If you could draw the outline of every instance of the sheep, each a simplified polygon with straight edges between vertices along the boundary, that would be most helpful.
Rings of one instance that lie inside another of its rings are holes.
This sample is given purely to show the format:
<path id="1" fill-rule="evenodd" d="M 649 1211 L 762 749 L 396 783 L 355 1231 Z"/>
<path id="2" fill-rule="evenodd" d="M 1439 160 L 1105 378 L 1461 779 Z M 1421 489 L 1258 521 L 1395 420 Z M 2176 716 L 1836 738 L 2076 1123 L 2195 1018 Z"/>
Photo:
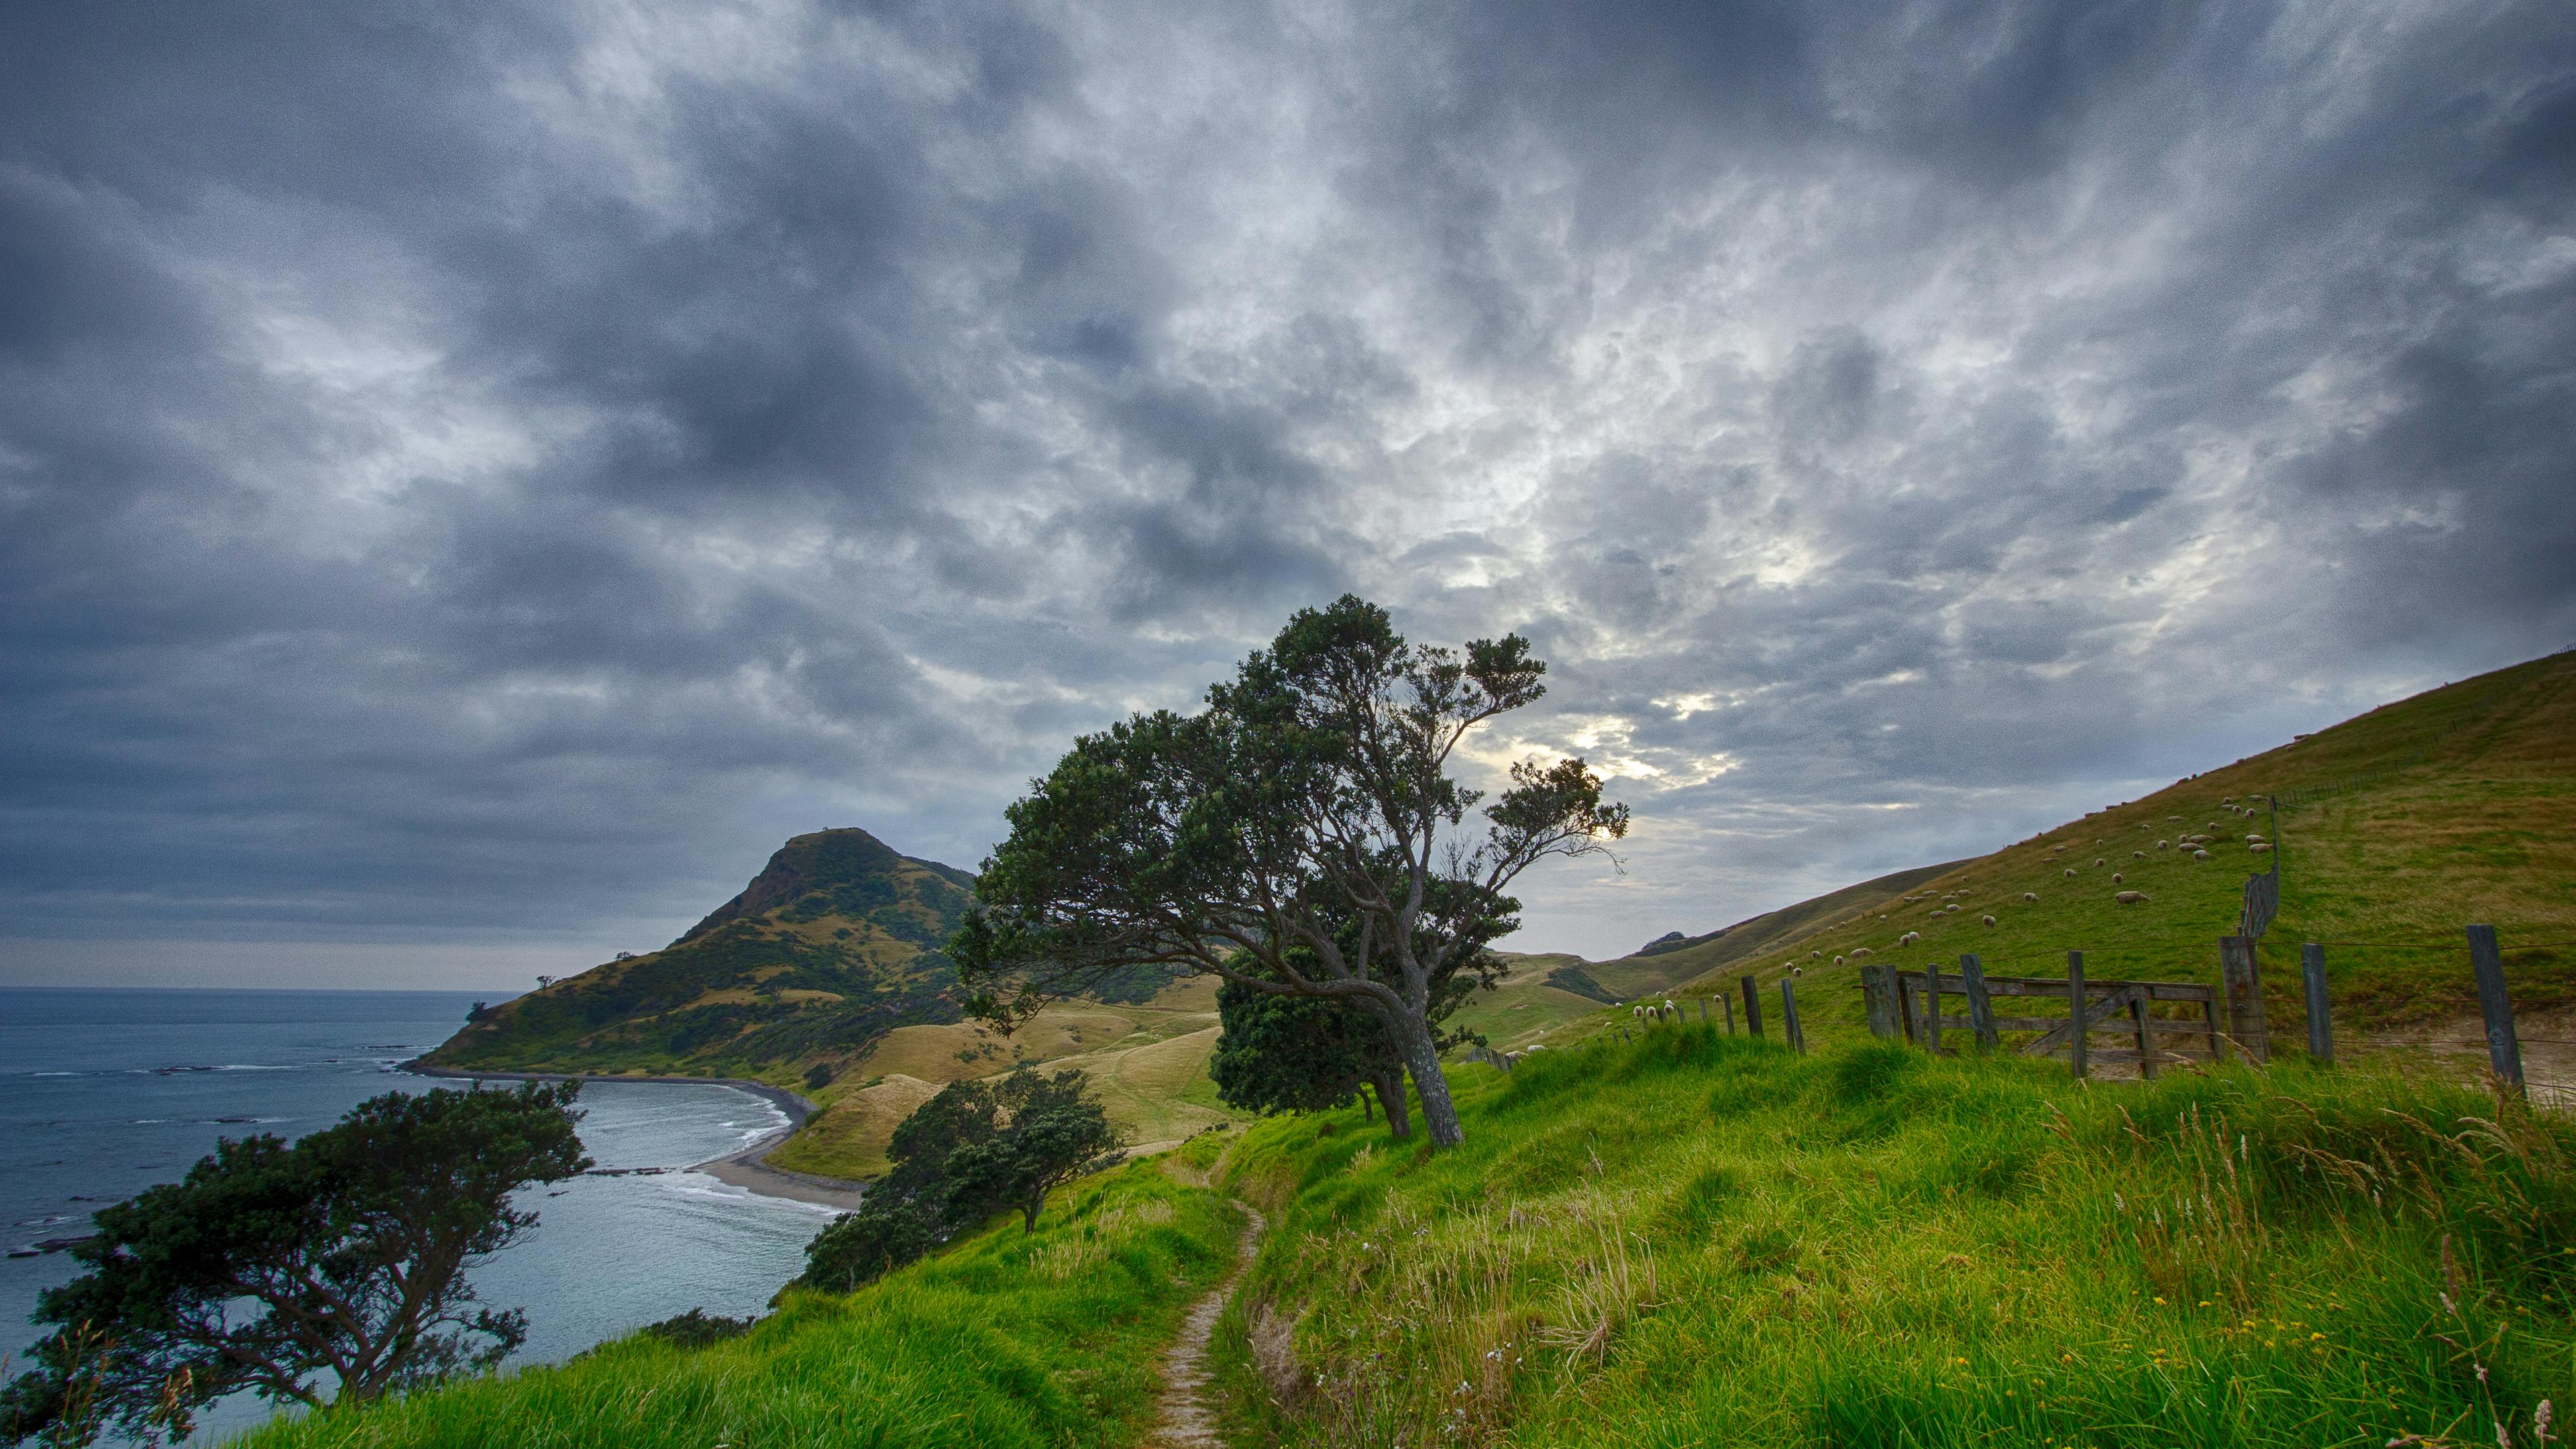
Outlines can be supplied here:
<path id="1" fill-rule="evenodd" d="M 1920 931 L 1909 930 L 1901 935 L 1896 944 L 1900 949 L 1912 946 L 1920 940 Z"/>
<path id="2" fill-rule="evenodd" d="M 2264 836 L 2258 833 L 2248 834 L 2245 838 L 2248 844 L 2262 843 L 2265 839 Z"/>
<path id="3" fill-rule="evenodd" d="M 2117 893 L 2114 898 L 2118 904 L 2134 904 L 2147 903 L 2150 899 L 2145 893 L 2134 890 L 2124 890 Z"/>
<path id="4" fill-rule="evenodd" d="M 1873 948 L 1862 946 L 1853 948 L 1847 953 L 1854 959 L 1874 954 Z"/>
<path id="5" fill-rule="evenodd" d="M 2077 871 L 2072 868 L 2066 868 L 2063 873 L 2065 878 L 2072 879 L 2077 876 Z"/>
<path id="6" fill-rule="evenodd" d="M 2205 849 L 2197 849 L 2193 851 L 2193 859 L 2205 861 L 2211 858 L 2209 852 Z"/>
<path id="7" fill-rule="evenodd" d="M 1845 957 L 1841 955 L 1836 955 L 1833 959 L 1833 965 L 1838 967 L 1845 964 Z"/>
<path id="8" fill-rule="evenodd" d="M 2179 815 L 2172 815 L 2168 817 L 2168 823 L 2182 823 L 2185 818 Z"/>
<path id="9" fill-rule="evenodd" d="M 2118 872 L 2114 872 L 2111 878 L 2116 885 L 2124 882 L 2124 877 L 2122 873 Z"/>
<path id="10" fill-rule="evenodd" d="M 2155 842 L 2157 850 L 2164 850 L 2170 848 L 2170 842 L 2165 839 L 2160 839 Z"/>
<path id="11" fill-rule="evenodd" d="M 2025 892 L 2023 898 L 2026 903 L 2036 903 L 2039 899 L 2035 892 Z"/>
<path id="12" fill-rule="evenodd" d="M 1790 974 L 1794 977 L 1803 977 L 1803 965 L 1799 966 L 1793 966 Z"/>
<path id="13" fill-rule="evenodd" d="M 2233 796 L 2229 797 L 2222 797 L 2222 805 L 2233 806 Z"/>
<path id="14" fill-rule="evenodd" d="M 2269 843 L 2255 843 L 2248 846 L 2250 852 L 2258 854 L 2270 852 L 2273 848 Z"/>
<path id="15" fill-rule="evenodd" d="M 2097 857 L 2094 863 L 2095 868 L 2102 868 L 2107 865 L 2107 861 L 2103 858 Z"/>
<path id="16" fill-rule="evenodd" d="M 1945 908 L 1946 913 L 1955 913 L 1961 909 L 1960 903 L 1954 901 L 1950 905 Z"/>
<path id="17" fill-rule="evenodd" d="M 1981 917 L 1983 926 L 1990 928 L 1995 927 L 1997 923 L 1996 919 L 1993 915 L 1989 914 Z"/>
<path id="18" fill-rule="evenodd" d="M 2133 850 L 2133 859 L 2138 859 L 2142 860 L 2146 858 L 2146 853 L 2142 850 Z"/>

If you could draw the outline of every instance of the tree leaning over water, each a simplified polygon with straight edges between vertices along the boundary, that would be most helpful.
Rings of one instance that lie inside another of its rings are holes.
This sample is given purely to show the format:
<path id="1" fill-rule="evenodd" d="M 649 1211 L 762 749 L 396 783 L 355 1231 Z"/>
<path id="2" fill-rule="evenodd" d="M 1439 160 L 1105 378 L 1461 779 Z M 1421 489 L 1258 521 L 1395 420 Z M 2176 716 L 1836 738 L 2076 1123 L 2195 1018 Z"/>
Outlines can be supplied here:
<path id="1" fill-rule="evenodd" d="M 290 1145 L 269 1134 L 222 1142 L 178 1183 L 160 1185 L 96 1215 L 98 1234 L 70 1249 L 88 1272 L 41 1295 L 35 1321 L 58 1328 L 29 1352 L 37 1367 L 0 1391 L 0 1438 L 83 1445 L 114 1422 L 130 1435 L 184 1438 L 197 1408 L 240 1389 L 317 1408 L 328 1402 L 316 1377 L 331 1373 L 338 1401 L 364 1400 L 498 1362 L 525 1339 L 524 1313 L 481 1308 L 463 1270 L 533 1229 L 538 1214 L 510 1206 L 517 1188 L 572 1177 L 590 1166 L 577 1134 L 576 1083 L 530 1084 L 517 1089 L 382 1094 Z"/>
<path id="2" fill-rule="evenodd" d="M 1010 1029 L 1045 1004 L 1145 962 L 1218 977 L 1254 991 L 1347 1001 L 1377 1018 L 1414 1081 L 1433 1143 L 1454 1146 L 1462 1134 L 1440 1070 L 1430 1011 L 1458 971 L 1492 972 L 1485 945 L 1518 925 L 1510 883 L 1543 858 L 1601 853 L 1627 830 L 1627 807 L 1602 801 L 1602 781 L 1579 759 L 1514 764 L 1509 786 L 1468 823 L 1483 797 L 1448 776 L 1449 760 L 1470 728 L 1542 697 L 1544 666 L 1516 634 L 1449 649 L 1408 644 L 1379 607 L 1348 595 L 1324 610 L 1302 610 L 1193 716 L 1154 711 L 1084 738 L 1008 813 L 1012 833 L 984 864 L 973 908 L 948 950 L 976 991 L 972 1010 Z"/>

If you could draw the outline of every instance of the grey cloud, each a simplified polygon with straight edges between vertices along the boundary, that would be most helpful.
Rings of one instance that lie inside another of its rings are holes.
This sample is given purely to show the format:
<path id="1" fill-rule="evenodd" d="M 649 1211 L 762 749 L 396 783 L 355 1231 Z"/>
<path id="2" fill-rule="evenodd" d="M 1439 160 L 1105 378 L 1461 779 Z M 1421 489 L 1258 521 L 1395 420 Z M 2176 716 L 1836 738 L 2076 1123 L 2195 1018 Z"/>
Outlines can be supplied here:
<path id="1" fill-rule="evenodd" d="M 1009 798 L 1073 736 L 1139 705 L 1185 705 L 1292 609 L 1357 587 L 1439 642 L 1522 628 L 1552 662 L 1552 693 L 1514 737 L 1618 761 L 1645 825 L 1620 902 L 1577 873 L 1532 888 L 1530 946 L 1632 947 L 1639 898 L 1693 930 L 1877 871 L 1981 848 L 2360 706 L 2575 639 L 2576 417 L 2576 16 L 2546 3 L 2364 23 L 2321 5 L 2049 6 L 1994 0 L 1923 7 L 1639 4 L 1096 10 L 851 5 L 736 15 L 491 6 L 453 15 L 20 7 L 0 34 L 0 936 L 259 934 L 637 942 L 639 923 L 694 916 L 790 830 L 860 822 L 907 850 L 972 864 Z"/>

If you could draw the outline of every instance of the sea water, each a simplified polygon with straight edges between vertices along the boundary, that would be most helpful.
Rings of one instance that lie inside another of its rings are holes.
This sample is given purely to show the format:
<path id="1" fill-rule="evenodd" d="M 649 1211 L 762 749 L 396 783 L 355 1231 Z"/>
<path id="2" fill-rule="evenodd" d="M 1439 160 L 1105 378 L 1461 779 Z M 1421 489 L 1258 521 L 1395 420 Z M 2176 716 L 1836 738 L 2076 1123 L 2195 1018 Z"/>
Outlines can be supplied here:
<path id="1" fill-rule="evenodd" d="M 372 1095 L 461 1086 L 395 1070 L 462 1026 L 474 993 L 0 989 L 0 1239 L 9 1249 L 88 1232 L 91 1211 L 180 1176 L 222 1138 L 267 1133 L 290 1139 L 326 1126 Z M 754 1315 L 802 1265 L 802 1247 L 831 1217 L 827 1210 L 744 1192 L 697 1171 L 582 1177 L 519 1194 L 541 1223 L 518 1242 L 468 1271 L 485 1305 L 526 1310 L 530 1335 L 512 1363 L 555 1363 L 597 1343 L 695 1307 L 726 1316 Z M 684 1168 L 734 1151 L 786 1124 L 783 1113 L 754 1094 L 716 1085 L 591 1083 L 581 1091 L 581 1139 L 600 1168 Z M 40 1290 L 68 1281 L 79 1265 L 66 1253 L 0 1260 L 0 1353 L 16 1359 L 43 1332 L 29 1321 Z M 262 1420 L 271 1407 L 245 1394 L 213 1408 L 193 1442 L 205 1443 Z"/>

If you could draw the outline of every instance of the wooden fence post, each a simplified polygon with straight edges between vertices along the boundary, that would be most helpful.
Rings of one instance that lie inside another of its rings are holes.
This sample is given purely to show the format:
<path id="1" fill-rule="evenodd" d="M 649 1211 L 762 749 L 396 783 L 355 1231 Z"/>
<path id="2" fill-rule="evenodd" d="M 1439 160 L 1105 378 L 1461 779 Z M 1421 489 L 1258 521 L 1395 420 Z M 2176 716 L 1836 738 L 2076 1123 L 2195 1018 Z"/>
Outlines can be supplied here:
<path id="1" fill-rule="evenodd" d="M 1927 1050 L 1936 1055 L 1942 1051 L 1942 1019 L 1940 974 L 1936 958 L 1926 965 L 1925 987 L 1921 1000 L 1923 1030 L 1922 1037 Z"/>
<path id="2" fill-rule="evenodd" d="M 2150 1018 L 2144 994 L 2132 995 L 2129 1012 L 2138 1055 L 2141 1079 L 2152 1080 L 2157 1074 L 2156 1051 L 2148 1023 Z"/>
<path id="3" fill-rule="evenodd" d="M 1754 976 L 1748 973 L 1741 978 L 1742 993 L 1745 1001 L 1747 1030 L 1749 1034 L 1758 1038 L 1763 1034 L 1758 990 Z"/>
<path id="4" fill-rule="evenodd" d="M 2258 1064 L 2269 1061 L 2268 1029 L 2254 942 L 2248 937 L 2235 936 L 2220 939 L 2222 977 L 2228 1002 L 2229 1033 L 2239 1051 Z"/>
<path id="5" fill-rule="evenodd" d="M 1890 1038 L 1898 1035 L 1897 1013 L 1890 967 L 1872 962 L 1862 964 L 1859 972 L 1864 997 L 1866 1018 L 1869 1030 L 1875 1037 Z"/>
<path id="6" fill-rule="evenodd" d="M 1732 1004 L 1732 996 L 1720 989 L 1719 1000 L 1725 1033 L 1732 1035 L 1737 1033 Z"/>
<path id="7" fill-rule="evenodd" d="M 2504 977 L 2497 934 L 2491 925 L 2472 924 L 2466 928 L 2493 1072 L 2511 1083 L 2519 1091 L 2526 1091 L 2514 1018 Z"/>
<path id="8" fill-rule="evenodd" d="M 1784 976 L 1780 982 L 1783 1009 L 1784 1037 L 1793 1050 L 1803 1055 L 1805 1051 L 1802 1030 L 1795 1000 L 1792 978 Z"/>
<path id="9" fill-rule="evenodd" d="M 1704 995 L 1698 999 L 1699 1018 L 1702 1025 L 1709 1021 L 1708 998 Z"/>
<path id="10" fill-rule="evenodd" d="M 2333 1063 L 2330 1011 L 2326 977 L 2324 948 L 2320 943 L 2310 942 L 2302 946 L 2302 963 L 2305 992 L 2309 1054 L 2314 1061 L 2329 1065 Z"/>
<path id="11" fill-rule="evenodd" d="M 1961 958 L 1963 992 L 1967 999 L 1971 1024 L 1979 1050 L 1992 1051 L 1998 1046 L 1999 1040 L 1980 960 L 1975 954 L 1964 954 Z"/>
<path id="12" fill-rule="evenodd" d="M 2071 1031 L 2071 1067 L 2073 1076 L 2080 1081 L 2089 1075 L 2089 1035 L 2086 1017 L 2088 1006 L 2084 981 L 2084 958 L 2081 950 L 2069 950 L 2068 955 L 2068 976 L 2070 1000 L 2074 1021 Z"/>

